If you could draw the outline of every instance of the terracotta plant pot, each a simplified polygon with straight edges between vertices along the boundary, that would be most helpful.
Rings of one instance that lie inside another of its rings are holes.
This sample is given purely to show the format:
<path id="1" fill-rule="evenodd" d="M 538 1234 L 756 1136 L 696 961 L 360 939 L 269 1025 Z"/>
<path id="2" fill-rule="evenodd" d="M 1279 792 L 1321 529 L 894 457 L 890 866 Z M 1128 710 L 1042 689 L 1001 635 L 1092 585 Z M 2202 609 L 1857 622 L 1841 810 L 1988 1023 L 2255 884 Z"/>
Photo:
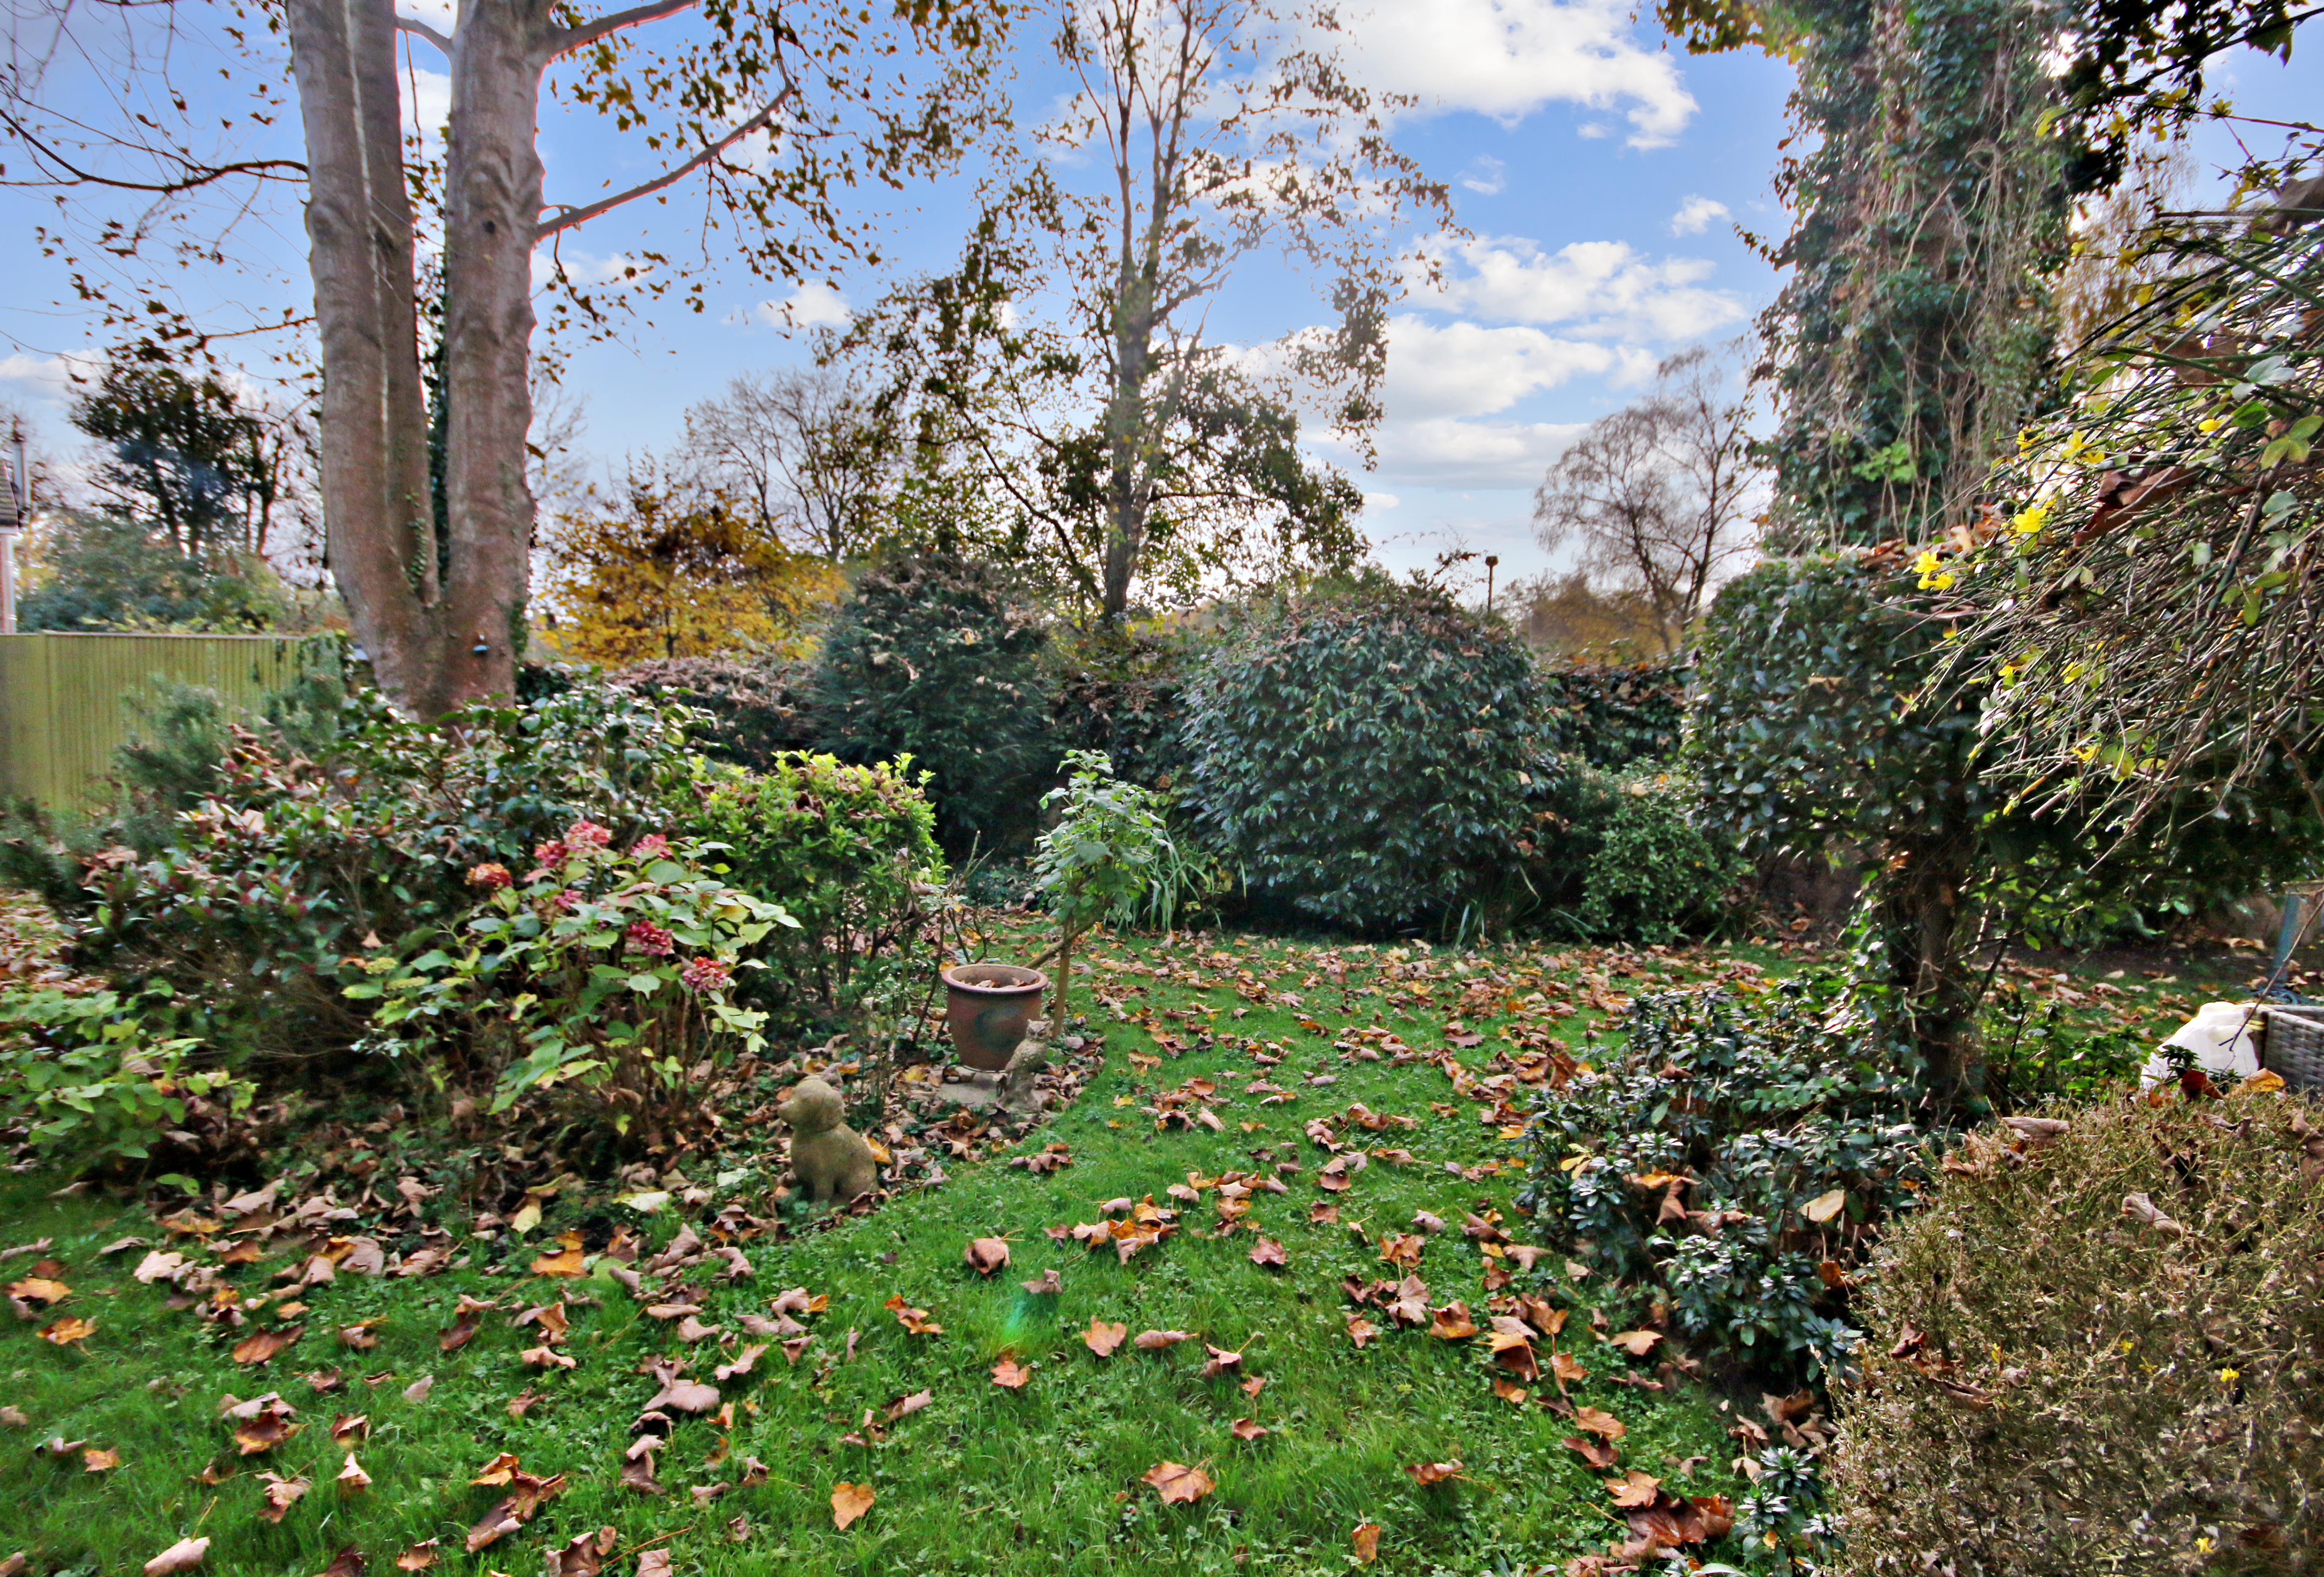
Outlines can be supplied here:
<path id="1" fill-rule="evenodd" d="M 940 974 L 947 991 L 947 1025 L 961 1062 L 974 1069 L 1001 1070 L 1025 1037 L 1029 1023 L 1038 1016 L 1040 1001 L 1050 982 L 1039 970 L 1005 964 L 981 963 L 946 967 Z"/>

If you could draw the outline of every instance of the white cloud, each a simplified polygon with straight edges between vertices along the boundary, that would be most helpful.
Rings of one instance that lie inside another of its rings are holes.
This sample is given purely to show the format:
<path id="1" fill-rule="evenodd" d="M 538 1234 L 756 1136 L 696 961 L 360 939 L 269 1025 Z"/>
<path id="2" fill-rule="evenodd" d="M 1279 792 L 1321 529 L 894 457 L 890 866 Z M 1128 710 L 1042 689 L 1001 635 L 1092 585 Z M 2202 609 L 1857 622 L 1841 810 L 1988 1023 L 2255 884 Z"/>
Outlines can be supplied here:
<path id="1" fill-rule="evenodd" d="M 818 326 L 840 326 L 850 320 L 851 311 L 844 296 L 826 283 L 808 282 L 782 301 L 762 301 L 756 311 L 761 322 L 786 331 Z"/>
<path id="2" fill-rule="evenodd" d="M 1673 235 L 1702 234 L 1712 220 L 1728 218 L 1730 215 L 1729 208 L 1722 202 L 1698 195 L 1689 194 L 1669 221 L 1669 229 Z"/>
<path id="3" fill-rule="evenodd" d="M 1746 309 L 1733 295 L 1697 284 L 1715 270 L 1706 260 L 1676 257 L 1653 261 L 1622 241 L 1576 242 L 1549 253 L 1530 238 L 1482 237 L 1451 243 L 1440 236 L 1423 244 L 1445 273 L 1441 293 L 1432 301 L 1416 277 L 1416 304 L 1439 305 L 1491 321 L 1570 325 L 1585 336 L 1665 339 L 1692 339 L 1742 318 Z"/>
<path id="4" fill-rule="evenodd" d="M 1380 492 L 1367 492 L 1362 495 L 1362 506 L 1367 513 L 1391 511 L 1398 507 L 1402 501 L 1397 495 Z"/>
<path id="5" fill-rule="evenodd" d="M 1484 415 L 1500 412 L 1532 394 L 1561 385 L 1578 373 L 1605 375 L 1623 372 L 1626 352 L 1602 343 L 1558 338 L 1532 327 L 1489 327 L 1465 321 L 1437 325 L 1415 316 L 1400 315 L 1390 321 L 1385 400 L 1391 421 Z"/>
<path id="6" fill-rule="evenodd" d="M 432 143 L 440 137 L 448 120 L 451 82 L 447 73 L 420 68 L 415 65 L 399 72 L 404 126 L 407 133 L 415 131 Z M 433 55 L 424 43 L 420 46 L 424 52 Z"/>
<path id="7" fill-rule="evenodd" d="M 1503 190 L 1505 183 L 1505 166 L 1502 161 L 1489 155 L 1480 155 L 1460 178 L 1460 183 L 1468 190 L 1485 195 L 1496 195 Z"/>
<path id="8" fill-rule="evenodd" d="M 1358 74 L 1373 88 L 1417 95 L 1428 108 L 1476 111 L 1510 125 L 1555 101 L 1619 115 L 1629 122 L 1631 145 L 1652 148 L 1672 143 L 1698 107 L 1682 83 L 1674 58 L 1638 28 L 1628 0 L 1399 0 L 1351 20 Z"/>
<path id="9" fill-rule="evenodd" d="M 1412 422 L 1390 422 L 1379 433 L 1380 472 L 1411 484 L 1475 489 L 1528 488 L 1537 486 L 1550 463 L 1583 425 L 1530 422 L 1486 422 L 1435 419 Z"/>
<path id="10" fill-rule="evenodd" d="M 26 399 L 60 405 L 73 394 L 72 374 L 77 367 L 86 375 L 102 364 L 102 358 L 94 349 L 76 354 L 37 356 L 18 350 L 0 358 L 0 384 Z"/>

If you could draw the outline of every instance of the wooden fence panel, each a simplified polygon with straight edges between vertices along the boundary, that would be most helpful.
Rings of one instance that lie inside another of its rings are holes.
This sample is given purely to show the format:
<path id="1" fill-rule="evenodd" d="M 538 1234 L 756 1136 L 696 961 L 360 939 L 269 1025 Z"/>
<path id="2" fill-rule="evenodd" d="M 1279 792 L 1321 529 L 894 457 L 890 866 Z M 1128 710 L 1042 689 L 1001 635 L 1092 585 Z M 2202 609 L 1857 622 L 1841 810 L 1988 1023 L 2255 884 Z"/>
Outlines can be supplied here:
<path id="1" fill-rule="evenodd" d="M 29 798 L 56 809 L 99 799 L 116 749 L 128 739 L 136 718 L 133 703 L 153 697 L 159 681 L 208 688 L 236 707 L 255 710 L 270 691 L 287 686 L 304 668 L 325 658 L 333 637 L 208 635 L 90 634 L 42 632 L 0 636 L 0 794 Z"/>

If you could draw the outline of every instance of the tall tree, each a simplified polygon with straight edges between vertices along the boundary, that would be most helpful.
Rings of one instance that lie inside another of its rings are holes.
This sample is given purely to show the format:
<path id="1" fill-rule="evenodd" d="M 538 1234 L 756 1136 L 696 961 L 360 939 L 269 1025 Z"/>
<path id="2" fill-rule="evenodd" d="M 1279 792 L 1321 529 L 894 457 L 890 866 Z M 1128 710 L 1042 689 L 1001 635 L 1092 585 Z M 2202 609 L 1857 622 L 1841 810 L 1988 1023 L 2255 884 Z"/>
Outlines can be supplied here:
<path id="1" fill-rule="evenodd" d="M 1403 275 L 1397 252 L 1408 220 L 1448 218 L 1447 192 L 1391 144 L 1385 119 L 1408 101 L 1361 88 L 1342 69 L 1338 16 L 1324 6 L 1271 7 L 1259 0 L 1102 0 L 1060 6 L 1054 48 L 1074 87 L 1031 143 L 1035 152 L 994 190 L 954 274 L 910 286 L 855 328 L 851 341 L 883 354 L 914 416 L 914 443 L 969 451 L 1102 619 L 1120 619 L 1140 579 L 1179 596 L 1261 564 L 1345 558 L 1355 551 L 1353 487 L 1305 460 L 1297 447 L 1298 411 L 1317 411 L 1339 435 L 1361 444 L 1378 417 L 1387 306 Z M 1253 353 L 1213 338 L 1210 316 L 1242 265 L 1265 252 L 1318 279 L 1336 321 Z"/>
<path id="2" fill-rule="evenodd" d="M 594 15 L 547 0 L 468 0 L 448 34 L 394 13 L 392 0 L 287 0 L 279 17 L 298 94 L 304 160 L 216 157 L 185 135 L 146 136 L 134 112 L 102 130 L 48 102 L 41 73 L 17 72 L 5 83 L 9 129 L 33 159 L 32 183 L 72 193 L 103 187 L 146 206 L 143 218 L 114 227 L 132 255 L 164 217 L 184 217 L 190 195 L 303 172 L 316 332 L 322 348 L 321 468 L 331 564 L 383 684 L 424 715 L 510 688 L 524 633 L 533 506 L 526 480 L 536 252 L 545 247 L 565 315 L 600 325 L 610 302 L 578 285 L 554 257 L 561 237 L 625 205 L 701 182 L 706 233 L 725 228 L 742 264 L 766 276 L 795 280 L 854 240 L 838 194 L 858 182 L 888 183 L 949 156 L 978 99 L 971 88 L 1006 11 L 986 0 L 907 0 L 887 15 L 827 0 L 656 0 Z M 662 168 L 636 185 L 569 205 L 547 200 L 536 138 L 544 89 L 602 116 Z M 398 34 L 433 45 L 448 62 L 450 108 L 440 170 L 407 164 L 399 113 Z M 417 301 L 421 235 L 440 246 L 444 527 L 440 543 L 433 515 Z M 176 28 L 175 7 L 82 10 L 51 0 L 46 14 L 60 39 L 100 25 Z M 699 311 L 703 279 L 659 256 L 637 285 L 643 301 L 675 291 Z M 954 64 L 934 83 L 912 79 L 918 45 L 943 44 Z M 168 114 L 192 128 L 198 112 L 180 95 Z M 150 100 L 152 82 L 134 77 L 121 91 Z"/>
<path id="3" fill-rule="evenodd" d="M 844 376 L 828 366 L 741 375 L 721 394 L 689 406 L 686 418 L 686 453 L 715 480 L 752 502 L 763 528 L 779 532 L 795 545 L 836 563 L 862 557 L 876 545 L 888 530 L 886 500 L 894 468 L 890 424 L 880 421 Z"/>
<path id="4" fill-rule="evenodd" d="M 89 478 L 95 491 L 118 512 L 160 532 L 175 552 L 189 560 L 263 542 L 266 519 L 280 491 L 282 454 L 258 417 L 244 410 L 235 392 L 217 376 L 200 374 L 191 377 L 149 345 L 145 356 L 128 347 L 111 356 L 96 380 L 75 397 L 69 414 L 71 423 L 106 450 Z"/>
<path id="5" fill-rule="evenodd" d="M 544 603 L 561 617 L 558 643 L 567 653 L 586 661 L 621 664 L 650 658 L 706 655 L 741 651 L 797 655 L 801 624 L 810 610 L 830 601 L 844 586 L 831 565 L 791 550 L 742 500 L 682 478 L 672 479 L 650 464 L 632 468 L 614 498 L 558 514 L 543 536 Z"/>
<path id="6" fill-rule="evenodd" d="M 1733 389 L 1732 368 L 1700 346 L 1663 362 L 1647 397 L 1591 423 L 1551 465 L 1535 499 L 1536 536 L 1552 552 L 1577 543 L 1581 570 L 1649 607 L 1663 651 L 1683 651 L 1724 569 L 1750 551 L 1754 514 L 1762 497 L 1748 408 Z"/>
<path id="7" fill-rule="evenodd" d="M 2070 17 L 2046 0 L 1663 0 L 1663 19 L 1701 50 L 1756 42 L 1787 53 L 1799 70 L 1790 111 L 1806 149 L 1780 164 L 1775 187 L 1793 214 L 1792 232 L 1769 253 L 1790 274 L 1761 322 L 1778 403 L 1777 430 L 1766 447 L 1775 475 L 1774 542 L 1786 548 L 1923 537 L 1969 518 L 1983 478 L 2042 392 L 2053 332 L 2043 277 L 2063 255 L 2067 190 L 2050 123 L 2062 106 L 2050 62 Z"/>

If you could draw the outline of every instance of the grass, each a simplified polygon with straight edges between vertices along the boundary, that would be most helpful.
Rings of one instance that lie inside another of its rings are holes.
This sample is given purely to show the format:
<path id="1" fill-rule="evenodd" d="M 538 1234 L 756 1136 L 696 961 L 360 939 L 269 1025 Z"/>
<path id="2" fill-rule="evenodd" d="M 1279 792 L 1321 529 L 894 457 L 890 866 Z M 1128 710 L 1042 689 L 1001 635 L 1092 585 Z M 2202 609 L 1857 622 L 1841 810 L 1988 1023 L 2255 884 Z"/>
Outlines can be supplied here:
<path id="1" fill-rule="evenodd" d="M 1465 1213 L 1499 1211 L 1514 1241 L 1517 1146 L 1429 1062 L 1348 1060 L 1333 1049 L 1348 1025 L 1372 1023 L 1436 1052 L 1457 1017 L 1482 1044 L 1456 1054 L 1480 1075 L 1500 1043 L 1493 1036 L 1536 984 L 1591 978 L 1573 996 L 1701 978 L 1739 959 L 1781 967 L 1775 955 L 1728 951 L 1692 958 L 1420 954 L 1432 979 L 1400 975 L 1411 955 L 1255 939 L 1102 942 L 1075 1002 L 1106 1034 L 1106 1064 L 1071 1109 L 1007 1153 L 1070 1146 L 1071 1166 L 1042 1175 L 993 1155 L 856 1220 L 785 1240 L 740 1244 L 755 1270 L 743 1283 L 716 1280 L 714 1263 L 687 1273 L 705 1322 L 735 1333 L 794 1285 L 829 1298 L 795 1364 L 774 1347 L 721 1388 L 730 1418 L 678 1416 L 649 1497 L 620 1486 L 632 1427 L 658 1383 L 640 1365 L 678 1357 L 701 1379 L 730 1359 L 718 1338 L 689 1346 L 601 1270 L 574 1282 L 531 1276 L 528 1266 L 562 1228 L 577 1226 L 593 1253 L 615 1215 L 643 1232 L 651 1251 L 678 1229 L 678 1220 L 629 1216 L 602 1198 L 550 1201 L 524 1239 L 467 1238 L 464 1265 L 425 1279 L 346 1276 L 278 1298 L 237 1335 L 281 1322 L 282 1301 L 302 1300 L 304 1338 L 261 1368 L 236 1365 L 211 1327 L 130 1276 L 143 1248 L 101 1256 L 121 1236 L 161 1239 L 138 1200 L 51 1194 L 59 1179 L 27 1175 L 0 1185 L 0 1248 L 46 1238 L 46 1250 L 5 1263 L 8 1282 L 51 1258 L 71 1290 L 57 1314 L 96 1321 L 77 1345 L 59 1347 L 10 1321 L 0 1330 L 0 1400 L 27 1422 L 0 1431 L 0 1556 L 23 1548 L 33 1573 L 128 1573 L 179 1538 L 208 1535 L 207 1572 L 321 1573 L 337 1551 L 359 1550 L 382 1572 L 400 1551 L 440 1540 L 445 1572 L 524 1572 L 571 1537 L 615 1529 L 622 1568 L 641 1545 L 669 1551 L 678 1572 L 1069 1573 L 1342 1572 L 1360 1523 L 1380 1528 L 1379 1569 L 1472 1572 L 1558 1563 L 1620 1536 L 1600 1479 L 1559 1443 L 1572 1424 L 1534 1403 L 1497 1399 L 1482 1341 L 1384 1329 L 1360 1351 L 1347 1335 L 1342 1280 L 1402 1274 L 1381 1260 L 1381 1237 L 1409 1229 L 1416 1211 L 1452 1224 L 1427 1238 L 1419 1268 L 1433 1302 L 1462 1299 L 1484 1321 L 1486 1259 L 1457 1229 Z M 1615 1383 L 1651 1367 L 1601 1342 L 1577 1312 L 1561 1342 L 1591 1375 L 1571 1400 L 1606 1409 L 1628 1424 L 1623 1465 L 1666 1477 L 1674 1490 L 1737 1495 L 1721 1410 L 1734 1403 L 1678 1383 L 1662 1393 Z M 1185 1210 L 1176 1235 L 1123 1264 L 1043 1229 L 1099 1220 L 1098 1201 L 1150 1196 L 1167 1206 L 1170 1185 L 1296 1161 L 1286 1193 L 1256 1193 L 1256 1231 L 1216 1236 L 1214 1192 Z M 1337 1197 L 1341 1224 L 1310 1221 L 1323 1152 L 1301 1133 L 1356 1101 L 1417 1126 L 1367 1142 L 1405 1146 L 1413 1165 L 1374 1163 Z M 523 1530 L 471 1555 L 465 1533 L 505 1491 L 469 1480 L 499 1452 L 569 1485 Z M 565 1348 L 576 1368 L 549 1372 L 525 1367 L 513 1313 L 565 1294 L 576 1306 Z M 281 1391 L 302 1428 L 277 1449 L 238 1457 L 226 1396 Z M 1157 1130 L 1152 1098 L 1193 1077 L 1216 1084 L 1222 1128 Z M 1100 1359 L 1079 1339 L 1093 1318 L 1203 1339 Z M 1166 1506 L 1141 1477 L 1165 1461 L 1200 1466 L 1216 1489 L 1198 1501 Z M 336 1413 L 365 1413 L 369 1437 L 352 1443 L 369 1489 L 343 1497 L 334 1484 L 349 1449 L 330 1437 Z M 259 1517 L 263 1470 L 312 1484 L 277 1526 Z M 438 1350 L 460 1294 L 498 1303 L 458 1350 Z M 767 1209 L 747 1163 L 690 1219 L 699 1226 L 731 1199 Z M 964 1264 L 972 1238 L 1004 1236 L 1012 1264 L 990 1279 Z M 260 1300 L 277 1285 L 282 1254 L 228 1273 L 236 1293 Z M 839 1482 L 871 1486 L 870 1511 L 845 1531 L 833 1526 Z M 118 1454 L 112 1469 L 85 1471 L 83 1458 L 32 1449 L 53 1438 Z M 899 1294 L 944 1327 L 914 1336 L 882 1305 Z M 362 1227 L 392 1246 L 410 1225 L 366 1205 Z M 1242 1355 L 1239 1368 L 1204 1378 L 1204 1341 Z M 1457 1478 L 1422 1488 L 1405 1469 L 1457 1460 Z M 375 1320 L 375 1349 L 340 1347 L 337 1328 Z M 1031 1368 L 1021 1389 L 1001 1388 L 991 1368 L 1005 1357 Z M 877 1432 L 863 1428 L 922 1389 L 934 1399 Z M 1297 1092 L 1268 1108 L 1244 1087 L 1257 1075 Z M 1259 1236 L 1280 1241 L 1288 1263 L 1272 1270 L 1251 1261 Z M 1573 1040 L 1603 1016 L 1583 1008 L 1558 1026 Z M 2119 988 L 2141 1003 L 2168 988 L 2137 981 Z M 513 1417 L 509 1399 L 530 1390 L 544 1399 Z M 1230 1425 L 1251 1417 L 1268 1433 L 1238 1440 Z M 1100 1011 L 1088 984 L 1103 983 L 1119 1009 Z M 1056 1295 L 1021 1285 L 1055 1268 Z M 748 1458 L 765 1464 L 764 1480 L 741 1486 Z M 1346 990 L 1315 972 L 1346 964 Z M 404 1392 L 424 1376 L 433 1387 L 417 1401 Z"/>

